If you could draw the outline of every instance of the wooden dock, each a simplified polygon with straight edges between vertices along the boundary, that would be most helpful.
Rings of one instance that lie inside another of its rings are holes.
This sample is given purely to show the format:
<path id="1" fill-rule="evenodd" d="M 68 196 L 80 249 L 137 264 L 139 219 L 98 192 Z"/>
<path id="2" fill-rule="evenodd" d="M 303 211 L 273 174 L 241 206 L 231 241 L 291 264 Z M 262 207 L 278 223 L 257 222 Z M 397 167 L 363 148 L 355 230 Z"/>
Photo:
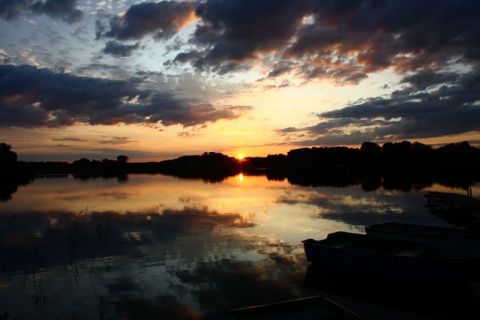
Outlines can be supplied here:
<path id="1" fill-rule="evenodd" d="M 480 231 L 480 199 L 474 197 L 470 195 L 464 195 L 452 193 L 438 192 L 430 191 L 425 195 L 427 198 L 427 206 L 431 213 L 445 221 L 456 226 L 476 229 Z"/>

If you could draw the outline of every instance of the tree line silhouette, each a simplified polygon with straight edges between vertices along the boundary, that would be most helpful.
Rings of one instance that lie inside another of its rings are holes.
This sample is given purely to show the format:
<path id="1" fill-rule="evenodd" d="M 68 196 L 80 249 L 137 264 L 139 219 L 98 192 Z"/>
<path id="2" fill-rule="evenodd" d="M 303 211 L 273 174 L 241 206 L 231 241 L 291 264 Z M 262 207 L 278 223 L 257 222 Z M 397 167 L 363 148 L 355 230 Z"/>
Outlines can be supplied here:
<path id="1" fill-rule="evenodd" d="M 380 145 L 372 142 L 364 142 L 360 148 L 336 147 L 317 147 L 293 149 L 286 154 L 275 154 L 264 157 L 248 157 L 242 160 L 215 152 L 206 152 L 200 155 L 187 155 L 174 159 L 155 162 L 129 162 L 128 156 L 120 155 L 115 159 L 92 160 L 84 158 L 71 162 L 26 162 L 17 160 L 17 155 L 8 144 L 0 143 L 0 177 L 12 177 L 25 183 L 37 175 L 48 174 L 73 174 L 75 178 L 86 179 L 100 177 L 105 178 L 114 177 L 121 181 L 126 181 L 130 173 L 160 173 L 182 178 L 201 179 L 207 182 L 218 182 L 228 177 L 241 173 L 252 175 L 266 175 L 269 180 L 287 180 L 293 184 L 320 186 L 346 186 L 360 183 L 365 190 L 374 190 L 380 186 L 408 191 L 413 188 L 422 188 L 436 182 L 449 186 L 467 188 L 480 181 L 480 149 L 471 146 L 467 141 L 448 144 L 437 148 L 417 142 L 402 141 Z M 7 190 L 12 191 L 12 185 Z"/>
<path id="2" fill-rule="evenodd" d="M 290 165 L 359 165 L 370 166 L 388 165 L 417 167 L 424 165 L 453 164 L 451 165 L 478 164 L 480 161 L 480 149 L 473 147 L 466 141 L 458 143 L 453 143 L 437 148 L 417 142 L 402 141 L 397 143 L 388 142 L 381 146 L 376 143 L 370 142 L 363 142 L 360 148 L 334 147 L 319 147 L 295 149 L 288 152 L 287 156 L 279 155 L 267 156 L 267 163 L 272 163 Z"/>
<path id="3" fill-rule="evenodd" d="M 241 160 L 217 152 L 206 152 L 200 155 L 187 155 L 174 159 L 157 162 L 144 162 L 128 163 L 129 159 L 127 155 L 118 155 L 115 161 L 111 159 L 93 160 L 82 158 L 71 163 L 54 161 L 40 162 L 25 162 L 17 160 L 17 155 L 8 144 L 0 143 L 0 167 L 31 169 L 35 173 L 81 173 L 109 171 L 130 173 L 153 172 L 166 170 L 181 171 L 193 173 L 199 170 L 203 171 L 262 170 L 269 168 L 292 167 L 296 169 L 309 168 L 307 170 L 337 167 L 348 167 L 369 169 L 395 166 L 412 169 L 417 168 L 445 166 L 467 166 L 480 164 L 480 149 L 472 146 L 466 141 L 448 144 L 437 148 L 417 142 L 402 141 L 394 143 L 388 142 L 382 145 L 371 142 L 363 142 L 360 148 L 336 147 L 317 147 L 294 149 L 285 154 L 276 154 L 263 157 L 248 157 Z"/>

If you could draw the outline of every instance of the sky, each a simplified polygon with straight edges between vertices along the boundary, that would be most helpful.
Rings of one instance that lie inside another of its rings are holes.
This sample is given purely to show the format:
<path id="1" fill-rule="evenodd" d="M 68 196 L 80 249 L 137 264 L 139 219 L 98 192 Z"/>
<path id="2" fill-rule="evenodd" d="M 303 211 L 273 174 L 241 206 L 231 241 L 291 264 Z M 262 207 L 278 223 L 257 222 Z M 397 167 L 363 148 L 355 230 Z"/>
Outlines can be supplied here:
<path id="1" fill-rule="evenodd" d="M 71 161 L 81 159 L 114 159 L 119 155 L 127 155 L 131 161 L 157 161 L 207 152 L 217 152 L 232 156 L 266 156 L 270 154 L 286 154 L 289 150 L 307 147 L 359 146 L 366 141 L 382 144 L 386 142 L 415 141 L 435 146 L 464 141 L 480 147 L 480 1 L 470 0 L 215 0 L 147 2 L 124 0 L 117 1 L 65 0 L 0 0 L 0 142 L 8 143 L 21 161 Z"/>

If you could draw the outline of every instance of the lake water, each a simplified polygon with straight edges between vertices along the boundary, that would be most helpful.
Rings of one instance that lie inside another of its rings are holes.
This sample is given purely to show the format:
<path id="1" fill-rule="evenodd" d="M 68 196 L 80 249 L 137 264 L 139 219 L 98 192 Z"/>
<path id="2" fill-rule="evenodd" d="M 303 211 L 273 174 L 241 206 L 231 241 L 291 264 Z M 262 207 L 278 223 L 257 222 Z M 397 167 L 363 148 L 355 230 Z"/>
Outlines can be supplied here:
<path id="1" fill-rule="evenodd" d="M 290 299 L 317 294 L 314 290 L 306 288 L 303 284 L 308 265 L 301 241 L 308 238 L 321 239 L 335 231 L 364 232 L 364 227 L 370 224 L 392 221 L 446 226 L 450 225 L 431 214 L 426 207 L 426 191 L 433 190 L 466 194 L 466 191 L 434 185 L 421 190 L 403 191 L 379 189 L 367 192 L 358 185 L 346 187 L 321 187 L 294 185 L 285 180 L 269 180 L 264 176 L 237 175 L 216 183 L 158 175 L 140 175 L 128 175 L 128 179 L 81 179 L 71 176 L 51 176 L 35 179 L 31 183 L 21 186 L 0 204 L 1 247 L 0 312 L 7 312 L 15 319 L 223 319 L 225 309 Z M 480 194 L 480 185 L 472 187 L 473 196 Z"/>

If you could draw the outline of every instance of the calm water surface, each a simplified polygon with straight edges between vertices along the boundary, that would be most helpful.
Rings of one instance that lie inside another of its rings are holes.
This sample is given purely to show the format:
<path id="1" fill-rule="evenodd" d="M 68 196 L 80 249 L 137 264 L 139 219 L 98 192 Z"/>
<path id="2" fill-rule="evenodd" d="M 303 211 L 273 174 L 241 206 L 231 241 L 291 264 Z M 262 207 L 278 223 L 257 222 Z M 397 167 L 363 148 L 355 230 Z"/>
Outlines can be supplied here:
<path id="1" fill-rule="evenodd" d="M 339 188 L 292 185 L 287 181 L 268 180 L 265 176 L 236 175 L 218 183 L 206 183 L 201 180 L 190 180 L 161 175 L 129 175 L 127 180 L 107 179 L 78 179 L 71 176 L 55 176 L 40 178 L 25 186 L 20 186 L 10 199 L 0 203 L 1 248 L 0 312 L 7 312 L 16 319 L 223 319 L 225 309 L 290 299 L 317 294 L 303 285 L 308 263 L 305 259 L 301 241 L 308 238 L 322 239 L 335 230 L 363 233 L 365 225 L 389 221 L 416 223 L 444 226 L 451 226 L 432 215 L 425 206 L 427 190 L 466 193 L 438 185 L 425 189 L 408 192 L 380 189 L 368 192 L 357 186 Z M 480 185 L 472 189 L 474 195 L 480 194 Z"/>

